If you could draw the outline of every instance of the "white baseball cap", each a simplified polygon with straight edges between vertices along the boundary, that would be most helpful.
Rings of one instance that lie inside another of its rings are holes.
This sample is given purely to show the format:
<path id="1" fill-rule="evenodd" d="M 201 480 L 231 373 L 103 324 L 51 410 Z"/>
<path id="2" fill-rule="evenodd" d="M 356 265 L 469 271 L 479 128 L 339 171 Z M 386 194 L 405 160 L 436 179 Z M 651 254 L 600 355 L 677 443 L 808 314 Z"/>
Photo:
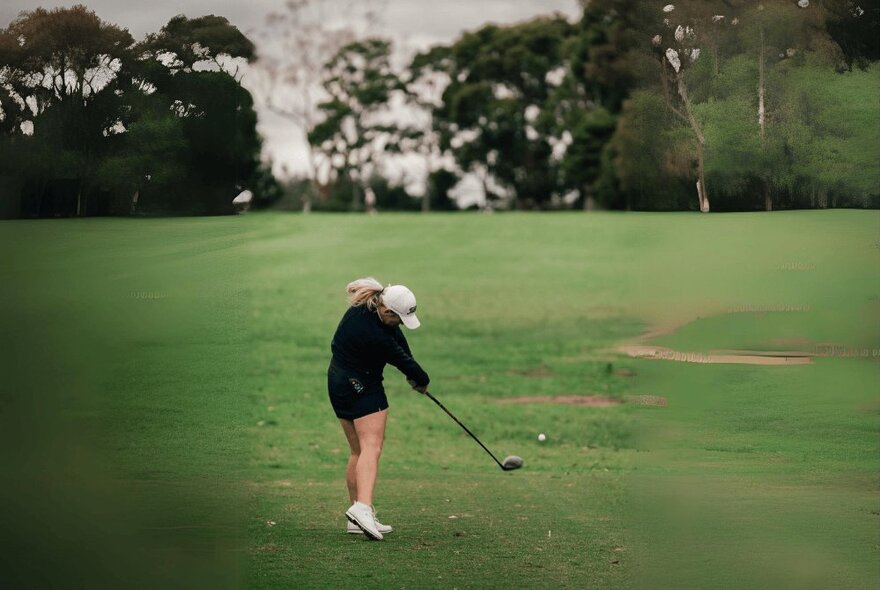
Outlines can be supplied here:
<path id="1" fill-rule="evenodd" d="M 410 329 L 415 329 L 420 326 L 420 322 L 416 316 L 416 300 L 414 295 L 411 290 L 402 285 L 391 285 L 385 288 L 382 297 L 382 301 L 384 305 L 396 313 L 401 319 L 404 325 Z"/>

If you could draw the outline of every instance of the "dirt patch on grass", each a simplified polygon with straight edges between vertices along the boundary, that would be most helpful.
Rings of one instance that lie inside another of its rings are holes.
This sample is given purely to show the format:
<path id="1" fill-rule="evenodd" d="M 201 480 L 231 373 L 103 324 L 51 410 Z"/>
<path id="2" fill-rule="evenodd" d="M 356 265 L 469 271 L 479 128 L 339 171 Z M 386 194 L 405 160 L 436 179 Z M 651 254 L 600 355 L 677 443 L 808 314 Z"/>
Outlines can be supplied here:
<path id="1" fill-rule="evenodd" d="M 546 366 L 542 364 L 538 366 L 530 369 L 512 369 L 507 372 L 510 374 L 537 378 L 544 377 L 550 377 L 555 375 L 555 372 Z"/>
<path id="2" fill-rule="evenodd" d="M 553 396 L 524 396 L 512 398 L 499 399 L 497 403 L 508 404 L 552 403 L 550 404 L 572 405 L 596 407 L 604 407 L 622 404 L 621 399 L 603 395 L 557 395 Z"/>
<path id="3" fill-rule="evenodd" d="M 880 400 L 874 400 L 874 401 L 861 404 L 857 406 L 858 410 L 863 412 L 880 414 Z"/>
<path id="4" fill-rule="evenodd" d="M 624 398 L 627 403 L 638 405 L 664 407 L 668 405 L 667 399 L 661 396 L 647 395 L 629 395 Z"/>
<path id="5" fill-rule="evenodd" d="M 259 554 L 268 554 L 277 553 L 282 549 L 276 544 L 269 543 L 271 544 L 267 544 L 251 547 L 248 550 L 249 552 Z"/>
<path id="6" fill-rule="evenodd" d="M 607 407 L 620 405 L 624 403 L 649 406 L 667 406 L 667 400 L 662 397 L 650 395 L 627 395 L 622 399 L 604 395 L 554 395 L 552 396 L 525 396 L 500 399 L 497 403 L 506 404 L 522 404 L 543 403 L 592 407 Z"/>

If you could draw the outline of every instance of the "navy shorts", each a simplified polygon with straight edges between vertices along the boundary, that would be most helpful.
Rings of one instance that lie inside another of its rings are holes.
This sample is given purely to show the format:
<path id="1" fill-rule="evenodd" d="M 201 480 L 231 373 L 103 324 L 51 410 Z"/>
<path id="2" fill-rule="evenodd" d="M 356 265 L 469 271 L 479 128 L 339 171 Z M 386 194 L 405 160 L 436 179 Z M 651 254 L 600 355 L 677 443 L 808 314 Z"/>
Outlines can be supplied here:
<path id="1" fill-rule="evenodd" d="M 337 417 L 341 419 L 353 420 L 388 408 L 388 401 L 382 383 L 364 380 L 363 378 L 332 364 L 328 369 L 328 393 L 331 404 Z"/>

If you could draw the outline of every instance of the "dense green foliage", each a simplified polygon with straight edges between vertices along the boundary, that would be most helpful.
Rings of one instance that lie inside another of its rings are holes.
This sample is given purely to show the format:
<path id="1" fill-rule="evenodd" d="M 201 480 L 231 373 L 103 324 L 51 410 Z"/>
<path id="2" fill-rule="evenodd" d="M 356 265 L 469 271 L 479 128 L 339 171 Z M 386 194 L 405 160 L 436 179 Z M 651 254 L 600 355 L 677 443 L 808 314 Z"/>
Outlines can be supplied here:
<path id="1" fill-rule="evenodd" d="M 854 38 L 879 24 L 876 10 L 859 11 L 843 2 L 821 3 L 802 8 L 791 2 L 631 2 L 620 0 L 598 0 L 587 4 L 582 21 L 584 42 L 576 60 L 581 80 L 601 104 L 620 117 L 614 136 L 608 141 L 603 170 L 594 186 L 601 201 L 611 206 L 644 209 L 697 209 L 700 204 L 693 186 L 701 179 L 708 209 L 733 210 L 780 207 L 873 206 L 880 204 L 880 176 L 875 167 L 880 141 L 877 106 L 862 97 L 874 92 L 880 78 L 871 64 L 873 43 L 848 44 L 840 24 L 845 21 Z M 873 160 L 858 178 L 845 172 L 846 165 L 861 166 L 864 154 Z M 861 154 L 843 154 L 833 138 L 842 139 Z M 824 165 L 830 161 L 841 162 L 830 175 Z M 765 116 L 761 126 L 758 111 L 763 104 Z M 850 70 L 854 62 L 863 68 Z"/>
<path id="2" fill-rule="evenodd" d="M 703 177 L 708 201 L 719 210 L 742 210 L 839 206 L 880 207 L 880 110 L 873 99 L 880 84 L 880 69 L 870 43 L 849 43 L 840 26 L 841 18 L 851 25 L 854 38 L 877 26 L 878 13 L 874 9 L 858 12 L 853 4 L 842 17 L 842 3 L 812 3 L 805 8 L 782 0 L 769 2 L 678 2 L 666 13 L 661 2 L 641 2 L 637 10 L 618 15 L 630 21 L 623 27 L 640 33 L 641 45 L 620 41 L 620 49 L 643 57 L 623 63 L 621 74 L 633 80 L 633 92 L 622 106 L 617 133 L 610 143 L 612 171 L 621 191 L 640 208 L 697 208 L 694 183 Z M 663 186 L 655 196 L 644 191 L 650 185 Z M 602 9 L 603 2 L 590 3 L 586 11 Z M 651 56 L 654 67 L 646 67 L 645 56 Z"/>
<path id="3" fill-rule="evenodd" d="M 422 67 L 428 59 L 433 59 L 432 68 L 449 76 L 449 83 L 443 94 L 441 105 L 434 110 L 433 118 L 442 149 L 451 151 L 459 168 L 464 172 L 478 171 L 492 177 L 498 185 L 498 191 L 487 190 L 487 198 L 507 200 L 517 208 L 533 208 L 548 202 L 557 188 L 557 164 L 551 157 L 552 147 L 549 140 L 555 130 L 555 116 L 540 117 L 541 109 L 561 92 L 546 79 L 551 72 L 563 66 L 566 52 L 577 30 L 563 18 L 541 18 L 513 27 L 487 26 L 474 33 L 466 33 L 446 51 L 416 57 L 416 65 Z M 560 111 L 563 107 L 558 99 L 554 105 Z"/>
<path id="4" fill-rule="evenodd" d="M 405 68 L 393 68 L 391 41 L 375 37 L 333 42 L 333 55 L 322 68 L 308 62 L 324 92 L 296 112 L 306 134 L 311 184 L 287 178 L 289 196 L 276 203 L 280 208 L 299 202 L 304 210 L 455 209 L 450 195 L 461 194 L 460 181 L 469 181 L 478 208 L 523 209 L 755 210 L 781 208 L 880 207 L 880 107 L 875 99 L 880 83 L 879 3 L 724 0 L 591 0 L 576 22 L 555 14 L 505 26 L 490 24 L 415 55 Z M 84 6 L 25 12 L 0 32 L 0 217 L 117 214 L 231 213 L 231 200 L 243 187 L 255 192 L 255 208 L 277 202 L 283 192 L 261 157 L 254 102 L 230 64 L 256 59 L 255 45 L 222 16 L 176 17 L 137 44 L 124 28 L 102 21 Z M 424 160 L 425 182 L 413 182 L 414 167 L 386 165 L 396 157 Z M 322 43 L 305 35 L 298 46 L 306 55 L 309 43 Z M 310 4 L 305 1 L 289 5 L 294 12 Z M 406 191 L 422 186 L 418 200 Z"/>
<path id="5" fill-rule="evenodd" d="M 741 210 L 853 206 L 880 207 L 880 110 L 875 99 L 880 80 L 877 41 L 870 36 L 880 25 L 880 12 L 874 4 L 865 8 L 843 0 L 800 6 L 792 1 L 740 2 L 690 0 L 669 4 L 664 1 L 596 0 L 585 4 L 582 19 L 573 24 L 561 17 L 542 17 L 510 26 L 489 25 L 464 34 L 451 45 L 434 47 L 416 56 L 404 76 L 414 103 L 430 113 L 430 130 L 410 135 L 412 151 L 443 154 L 455 164 L 443 169 L 460 179 L 471 174 L 482 188 L 484 206 L 499 208 L 563 208 L 573 206 L 665 210 Z M 440 101 L 419 100 L 418 84 L 444 84 Z M 358 72 L 363 91 L 369 90 L 371 76 Z M 327 117 L 322 125 L 340 129 L 338 118 Z"/>
<path id="6" fill-rule="evenodd" d="M 45 217 L 118 214 L 230 214 L 238 186 L 249 186 L 261 193 L 272 188 L 259 161 L 261 141 L 256 132 L 256 115 L 250 93 L 241 86 L 234 73 L 223 68 L 231 58 L 254 59 L 254 46 L 223 17 L 209 16 L 193 19 L 179 16 L 138 44 L 124 28 L 102 21 L 84 6 L 49 10 L 39 9 L 23 13 L 0 33 L 0 156 L 0 216 Z"/>

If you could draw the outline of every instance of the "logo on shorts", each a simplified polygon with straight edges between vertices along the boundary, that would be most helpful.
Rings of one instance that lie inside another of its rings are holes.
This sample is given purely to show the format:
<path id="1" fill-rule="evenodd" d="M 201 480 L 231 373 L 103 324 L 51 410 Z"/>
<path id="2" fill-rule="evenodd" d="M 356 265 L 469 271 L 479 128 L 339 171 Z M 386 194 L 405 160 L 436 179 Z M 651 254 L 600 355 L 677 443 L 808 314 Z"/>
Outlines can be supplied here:
<path id="1" fill-rule="evenodd" d="M 364 386 L 361 382 L 354 378 L 350 378 L 349 380 L 354 389 L 356 393 L 360 393 L 364 390 Z"/>

